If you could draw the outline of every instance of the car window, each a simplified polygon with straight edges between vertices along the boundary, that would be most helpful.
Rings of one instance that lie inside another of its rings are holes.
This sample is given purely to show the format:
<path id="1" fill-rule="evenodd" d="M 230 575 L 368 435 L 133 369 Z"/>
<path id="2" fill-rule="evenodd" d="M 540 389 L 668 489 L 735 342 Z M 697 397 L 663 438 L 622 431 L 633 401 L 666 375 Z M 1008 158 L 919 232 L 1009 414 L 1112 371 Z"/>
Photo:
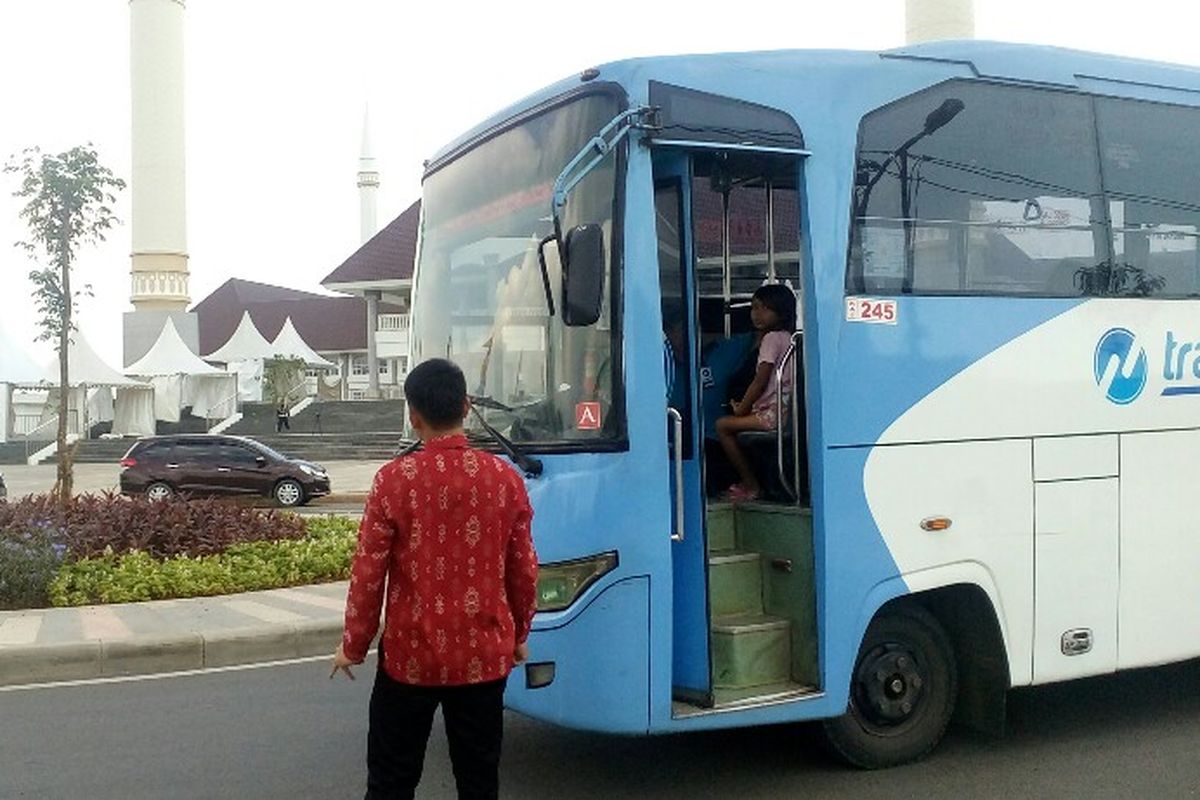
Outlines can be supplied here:
<path id="1" fill-rule="evenodd" d="M 216 455 L 216 448 L 210 443 L 195 441 L 183 441 L 175 444 L 174 451 L 175 460 L 184 463 L 211 463 L 215 461 Z"/>
<path id="2" fill-rule="evenodd" d="M 134 453 L 135 457 L 142 460 L 164 461 L 168 459 L 171 454 L 171 442 L 158 441 L 145 444 Z"/>
<path id="3" fill-rule="evenodd" d="M 247 448 L 240 445 L 232 444 L 224 444 L 219 449 L 219 460 L 224 463 L 236 465 L 256 465 L 257 454 Z"/>

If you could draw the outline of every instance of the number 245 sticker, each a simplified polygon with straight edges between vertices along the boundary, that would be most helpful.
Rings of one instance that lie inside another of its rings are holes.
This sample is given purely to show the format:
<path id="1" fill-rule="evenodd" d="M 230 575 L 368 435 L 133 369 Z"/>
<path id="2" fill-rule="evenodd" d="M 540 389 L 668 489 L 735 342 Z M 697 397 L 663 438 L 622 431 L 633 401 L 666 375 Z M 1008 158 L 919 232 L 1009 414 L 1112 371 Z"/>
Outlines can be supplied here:
<path id="1" fill-rule="evenodd" d="M 846 298 L 846 321 L 897 325 L 898 317 L 898 308 L 895 300 L 885 300 L 857 297 Z"/>

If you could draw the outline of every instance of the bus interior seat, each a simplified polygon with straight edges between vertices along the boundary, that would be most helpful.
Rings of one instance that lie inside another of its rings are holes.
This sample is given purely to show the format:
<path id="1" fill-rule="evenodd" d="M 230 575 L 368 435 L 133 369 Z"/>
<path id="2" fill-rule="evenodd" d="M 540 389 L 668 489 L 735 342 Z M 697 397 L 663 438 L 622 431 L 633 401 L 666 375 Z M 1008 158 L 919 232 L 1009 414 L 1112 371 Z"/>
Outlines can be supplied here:
<path id="1" fill-rule="evenodd" d="M 738 434 L 737 439 L 761 485 L 763 499 L 773 502 L 794 502 L 789 494 L 780 479 L 777 460 L 777 431 L 746 431 Z M 808 464 L 806 446 L 803 435 L 800 444 L 799 501 L 802 506 L 810 506 Z M 790 428 L 784 432 L 784 468 L 790 479 L 794 474 L 792 433 Z"/>

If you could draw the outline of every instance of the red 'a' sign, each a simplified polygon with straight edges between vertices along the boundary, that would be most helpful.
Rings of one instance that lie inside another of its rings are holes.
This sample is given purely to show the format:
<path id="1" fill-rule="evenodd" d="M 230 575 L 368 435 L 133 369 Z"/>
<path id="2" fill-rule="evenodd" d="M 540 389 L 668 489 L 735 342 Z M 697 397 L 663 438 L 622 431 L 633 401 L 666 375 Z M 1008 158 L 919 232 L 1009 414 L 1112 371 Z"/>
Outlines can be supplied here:
<path id="1" fill-rule="evenodd" d="M 599 402 L 581 402 L 576 405 L 575 416 L 576 426 L 577 430 L 599 430 L 601 427 L 601 410 Z"/>

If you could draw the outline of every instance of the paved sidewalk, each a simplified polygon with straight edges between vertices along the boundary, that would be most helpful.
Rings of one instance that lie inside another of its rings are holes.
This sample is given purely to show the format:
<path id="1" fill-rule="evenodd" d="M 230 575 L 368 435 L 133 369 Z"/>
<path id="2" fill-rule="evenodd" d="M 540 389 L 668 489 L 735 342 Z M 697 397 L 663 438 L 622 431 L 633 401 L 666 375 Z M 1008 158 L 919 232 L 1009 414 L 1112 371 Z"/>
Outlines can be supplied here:
<path id="1" fill-rule="evenodd" d="M 272 661 L 333 653 L 341 637 L 347 582 L 342 582 L 224 596 L 87 607 L 0 611 L 0 686 L 168 672 Z"/>

